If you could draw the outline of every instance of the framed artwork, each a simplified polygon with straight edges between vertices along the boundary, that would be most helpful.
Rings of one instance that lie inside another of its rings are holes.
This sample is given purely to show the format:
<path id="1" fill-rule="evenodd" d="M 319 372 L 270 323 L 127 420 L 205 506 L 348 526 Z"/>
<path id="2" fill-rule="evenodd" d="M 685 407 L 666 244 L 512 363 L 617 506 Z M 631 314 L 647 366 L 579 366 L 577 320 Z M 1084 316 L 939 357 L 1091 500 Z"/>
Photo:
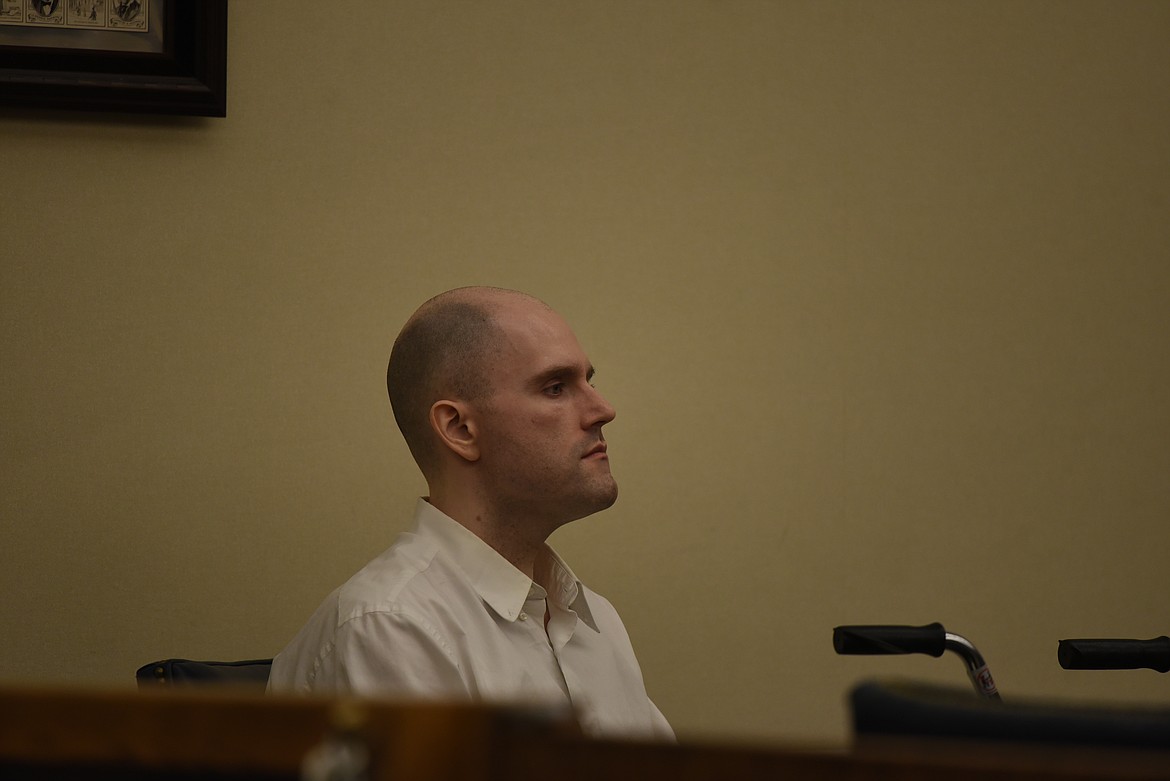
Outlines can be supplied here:
<path id="1" fill-rule="evenodd" d="M 31 107 L 226 117 L 227 0 L 0 0 L 0 105 Z"/>

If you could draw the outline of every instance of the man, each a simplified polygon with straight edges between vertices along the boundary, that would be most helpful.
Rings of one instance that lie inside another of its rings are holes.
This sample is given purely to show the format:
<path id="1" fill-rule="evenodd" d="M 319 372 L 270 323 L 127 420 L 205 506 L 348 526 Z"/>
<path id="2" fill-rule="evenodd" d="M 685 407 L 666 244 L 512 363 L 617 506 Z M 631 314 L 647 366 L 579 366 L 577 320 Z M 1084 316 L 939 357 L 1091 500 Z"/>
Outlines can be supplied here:
<path id="1" fill-rule="evenodd" d="M 428 484 L 429 496 L 417 502 L 413 529 L 332 594 L 273 664 L 270 691 L 336 692 L 420 698 L 572 704 L 586 732 L 673 738 L 671 729 L 648 695 L 624 625 L 609 602 L 584 586 L 545 541 L 559 526 L 611 506 L 618 497 L 602 430 L 616 412 L 591 384 L 593 368 L 568 325 L 544 303 L 516 291 L 476 287 L 451 290 L 426 302 L 405 324 L 392 349 L 386 381 L 396 421 Z"/>

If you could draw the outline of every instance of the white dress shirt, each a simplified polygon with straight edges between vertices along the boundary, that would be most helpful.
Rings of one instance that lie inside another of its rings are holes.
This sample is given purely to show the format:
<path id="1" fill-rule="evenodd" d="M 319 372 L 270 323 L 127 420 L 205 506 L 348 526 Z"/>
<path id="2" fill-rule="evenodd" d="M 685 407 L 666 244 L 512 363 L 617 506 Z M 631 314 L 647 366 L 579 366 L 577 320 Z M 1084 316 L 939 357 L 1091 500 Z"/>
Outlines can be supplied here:
<path id="1" fill-rule="evenodd" d="M 611 603 L 583 585 L 562 560 L 547 546 L 536 564 L 535 583 L 470 531 L 420 498 L 415 511 L 415 527 L 327 598 L 289 645 L 275 658 L 268 686 L 271 692 L 339 693 L 410 698 L 487 701 L 561 706 L 571 705 L 586 733 L 673 739 L 673 730 L 649 697 L 626 630 Z"/>

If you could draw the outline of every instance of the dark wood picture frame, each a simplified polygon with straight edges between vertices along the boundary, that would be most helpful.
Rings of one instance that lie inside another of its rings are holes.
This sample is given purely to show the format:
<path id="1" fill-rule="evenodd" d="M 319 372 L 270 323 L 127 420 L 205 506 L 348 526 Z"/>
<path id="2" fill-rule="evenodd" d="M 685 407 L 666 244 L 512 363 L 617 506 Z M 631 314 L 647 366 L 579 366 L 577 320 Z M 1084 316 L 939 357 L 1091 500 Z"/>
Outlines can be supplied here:
<path id="1" fill-rule="evenodd" d="M 157 53 L 8 45 L 0 44 L 0 105 L 47 108 L 221 117 L 226 116 L 227 28 L 227 0 L 169 0 L 163 7 L 163 50 Z"/>

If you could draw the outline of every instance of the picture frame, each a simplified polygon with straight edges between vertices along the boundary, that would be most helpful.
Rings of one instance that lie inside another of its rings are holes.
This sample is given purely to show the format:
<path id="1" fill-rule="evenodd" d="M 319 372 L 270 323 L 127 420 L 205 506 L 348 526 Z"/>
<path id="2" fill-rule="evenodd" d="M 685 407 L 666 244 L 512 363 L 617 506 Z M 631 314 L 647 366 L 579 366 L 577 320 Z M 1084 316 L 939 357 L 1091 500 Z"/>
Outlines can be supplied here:
<path id="1" fill-rule="evenodd" d="M 41 108 L 219 117 L 226 117 L 227 35 L 227 0 L 140 0 L 148 8 L 152 30 L 148 37 L 141 31 L 76 29 L 47 29 L 12 24 L 0 26 L 0 105 Z M 17 5 L 37 8 L 36 14 L 76 5 L 72 0 L 7 0 L 9 9 Z M 126 6 L 118 0 L 98 0 L 111 13 L 114 6 Z M 27 10 L 31 22 L 41 22 Z"/>

